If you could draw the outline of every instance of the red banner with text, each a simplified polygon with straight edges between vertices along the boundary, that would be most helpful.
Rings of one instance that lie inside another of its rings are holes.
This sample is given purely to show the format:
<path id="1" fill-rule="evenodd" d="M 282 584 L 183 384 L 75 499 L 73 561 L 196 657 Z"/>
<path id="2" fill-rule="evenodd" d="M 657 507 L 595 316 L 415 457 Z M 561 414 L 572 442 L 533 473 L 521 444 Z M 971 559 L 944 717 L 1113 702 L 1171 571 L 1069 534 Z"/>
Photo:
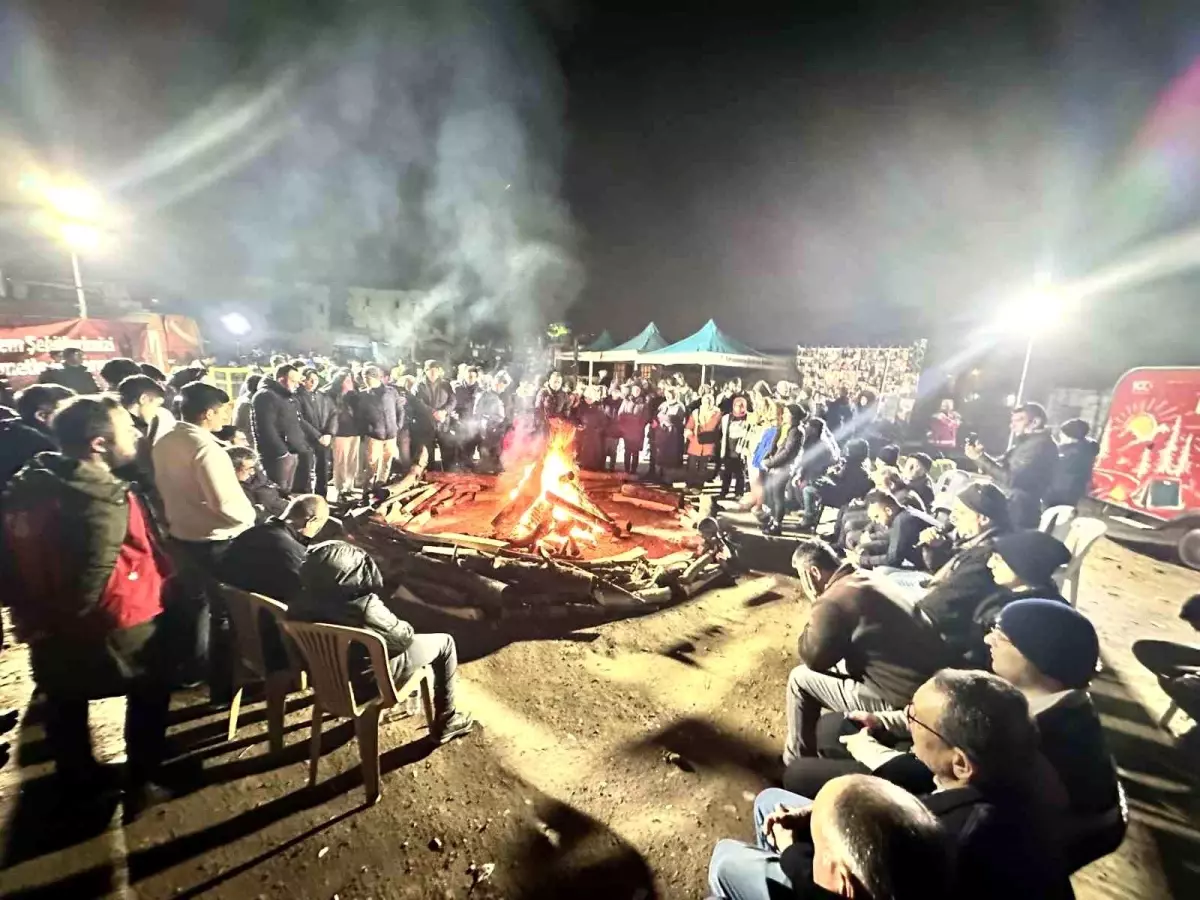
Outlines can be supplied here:
<path id="1" fill-rule="evenodd" d="M 165 368 L 167 339 L 161 317 L 153 316 L 149 321 L 133 322 L 96 319 L 76 319 L 36 324 L 0 327 L 0 374 L 8 379 L 14 387 L 21 387 L 36 381 L 39 375 L 53 362 L 51 354 L 78 347 L 83 353 L 86 366 L 96 373 L 110 358 L 127 357 Z"/>

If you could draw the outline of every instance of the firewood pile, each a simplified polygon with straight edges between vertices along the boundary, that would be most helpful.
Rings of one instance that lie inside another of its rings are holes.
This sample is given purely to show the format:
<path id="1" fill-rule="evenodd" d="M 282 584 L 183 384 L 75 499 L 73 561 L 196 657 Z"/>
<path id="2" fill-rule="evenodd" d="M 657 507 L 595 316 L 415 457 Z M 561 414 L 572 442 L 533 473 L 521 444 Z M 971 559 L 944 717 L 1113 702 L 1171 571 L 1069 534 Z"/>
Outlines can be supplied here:
<path id="1" fill-rule="evenodd" d="M 693 597 L 708 588 L 732 581 L 733 561 L 714 546 L 678 552 L 651 560 L 642 546 L 605 558 L 569 560 L 554 555 L 541 548 L 534 552 L 512 548 L 504 541 L 469 535 L 417 533 L 388 525 L 384 516 L 372 516 L 361 521 L 352 538 L 376 558 L 395 599 L 436 608 L 465 619 L 491 619 L 597 613 L 648 611 Z M 432 511 L 428 504 L 420 510 L 395 515 L 420 515 Z M 437 495 L 429 492 L 424 502 Z"/>

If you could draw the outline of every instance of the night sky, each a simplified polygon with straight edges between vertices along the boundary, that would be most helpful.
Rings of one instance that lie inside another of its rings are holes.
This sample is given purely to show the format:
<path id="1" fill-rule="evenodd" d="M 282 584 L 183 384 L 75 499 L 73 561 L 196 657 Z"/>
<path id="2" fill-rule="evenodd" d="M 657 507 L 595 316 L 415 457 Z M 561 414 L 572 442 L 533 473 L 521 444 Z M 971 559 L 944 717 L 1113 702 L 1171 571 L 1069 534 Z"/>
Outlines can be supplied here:
<path id="1" fill-rule="evenodd" d="M 512 3 L 150 2 L 91 4 L 45 0 L 7 5 L 0 39 L 18 77 L 5 80 L 4 147 L 82 171 L 106 189 L 118 184 L 140 225 L 108 270 L 194 304 L 218 282 L 249 273 L 431 289 L 453 282 L 463 314 L 486 318 L 498 307 L 492 280 L 539 294 L 533 313 L 565 317 L 582 334 L 607 328 L 621 341 L 653 318 L 669 338 L 681 338 L 713 317 L 734 336 L 766 350 L 789 350 L 798 342 L 877 342 L 930 337 L 945 356 L 1042 271 L 1065 283 L 1117 265 L 1153 241 L 1200 224 L 1200 75 L 1187 78 L 1200 56 L 1200 17 L 1183 2 L 787 2 L 631 3 L 542 0 L 517 10 Z M 1194 272 L 1091 299 L 1072 323 L 1040 341 L 1041 378 L 1081 384 L 1137 363 L 1200 363 Z M 193 147 L 196 134 L 213 135 L 212 110 L 241 109 L 281 83 L 282 102 L 220 145 L 142 181 L 148 146 Z M 444 118 L 491 91 L 520 129 L 495 149 L 487 116 L 449 153 L 434 135 Z M 513 246 L 473 247 L 479 229 L 515 233 Z M 496 260 L 522 252 L 521 272 Z"/>

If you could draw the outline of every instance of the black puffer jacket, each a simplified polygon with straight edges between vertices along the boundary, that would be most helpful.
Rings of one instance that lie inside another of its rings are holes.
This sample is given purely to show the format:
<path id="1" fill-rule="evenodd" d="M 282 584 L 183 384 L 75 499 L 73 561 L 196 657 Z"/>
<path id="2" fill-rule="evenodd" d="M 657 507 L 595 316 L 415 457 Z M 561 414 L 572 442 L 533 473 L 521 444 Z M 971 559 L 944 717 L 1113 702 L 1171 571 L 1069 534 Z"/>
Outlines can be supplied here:
<path id="1" fill-rule="evenodd" d="M 1066 443 L 1059 446 L 1054 473 L 1050 486 L 1043 499 L 1046 507 L 1061 505 L 1074 506 L 1084 497 L 1090 484 L 1094 465 L 1099 449 L 1098 443 L 1090 439 Z"/>
<path id="2" fill-rule="evenodd" d="M 274 460 L 292 453 L 308 453 L 309 441 L 301 422 L 300 410 L 296 398 L 275 380 L 264 379 L 252 400 L 252 421 L 257 451 L 263 459 Z"/>
<path id="3" fill-rule="evenodd" d="M 38 453 L 58 449 L 52 437 L 46 432 L 19 419 L 11 419 L 0 422 L 0 491 L 22 467 Z"/>
<path id="4" fill-rule="evenodd" d="M 804 432 L 803 423 L 793 416 L 793 424 L 789 431 L 777 442 L 775 451 L 762 461 L 762 468 L 767 470 L 790 469 L 802 447 Z"/>
<path id="5" fill-rule="evenodd" d="M 380 440 L 390 440 L 395 438 L 406 425 L 406 400 L 392 385 L 384 383 L 375 388 L 361 391 L 357 401 L 358 433 L 367 437 Z"/>
<path id="6" fill-rule="evenodd" d="M 336 434 L 335 430 L 337 413 L 336 404 L 332 397 L 322 390 L 313 392 L 301 387 L 297 392 L 296 397 L 302 419 L 315 431 L 318 438 L 322 436 Z M 305 429 L 311 441 L 312 433 Z"/>
<path id="7" fill-rule="evenodd" d="M 397 617 L 384 603 L 380 595 L 384 591 L 383 577 L 376 563 L 363 549 L 343 541 L 332 540 L 318 544 L 310 548 L 300 569 L 300 593 L 289 606 L 289 619 L 364 628 L 379 635 L 385 642 L 390 660 L 403 656 L 412 644 L 414 633 L 412 626 Z"/>
<path id="8" fill-rule="evenodd" d="M 334 435 L 340 437 L 351 437 L 360 435 L 357 407 L 360 395 L 357 389 L 353 388 L 344 392 L 340 391 L 342 380 L 335 375 L 331 383 L 321 390 L 333 405 L 335 410 L 334 429 Z"/>
<path id="9" fill-rule="evenodd" d="M 1016 437 L 1013 447 L 999 458 L 984 456 L 978 462 L 984 472 L 1010 491 L 1021 491 L 1039 500 L 1043 497 L 1050 486 L 1058 462 L 1059 450 L 1050 432 L 1046 430 L 1039 430 Z"/>

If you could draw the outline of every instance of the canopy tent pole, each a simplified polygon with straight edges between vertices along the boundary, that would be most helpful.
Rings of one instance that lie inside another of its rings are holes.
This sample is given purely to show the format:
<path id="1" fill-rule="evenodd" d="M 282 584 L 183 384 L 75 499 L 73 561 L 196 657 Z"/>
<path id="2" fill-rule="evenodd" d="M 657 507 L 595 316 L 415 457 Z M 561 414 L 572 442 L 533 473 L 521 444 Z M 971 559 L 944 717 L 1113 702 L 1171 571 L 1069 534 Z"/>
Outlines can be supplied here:
<path id="1" fill-rule="evenodd" d="M 700 383 L 704 384 L 706 380 L 706 365 L 702 363 L 700 369 Z"/>
<path id="2" fill-rule="evenodd" d="M 594 359 L 589 359 L 589 372 L 588 374 L 589 384 L 593 383 L 594 369 Z"/>

